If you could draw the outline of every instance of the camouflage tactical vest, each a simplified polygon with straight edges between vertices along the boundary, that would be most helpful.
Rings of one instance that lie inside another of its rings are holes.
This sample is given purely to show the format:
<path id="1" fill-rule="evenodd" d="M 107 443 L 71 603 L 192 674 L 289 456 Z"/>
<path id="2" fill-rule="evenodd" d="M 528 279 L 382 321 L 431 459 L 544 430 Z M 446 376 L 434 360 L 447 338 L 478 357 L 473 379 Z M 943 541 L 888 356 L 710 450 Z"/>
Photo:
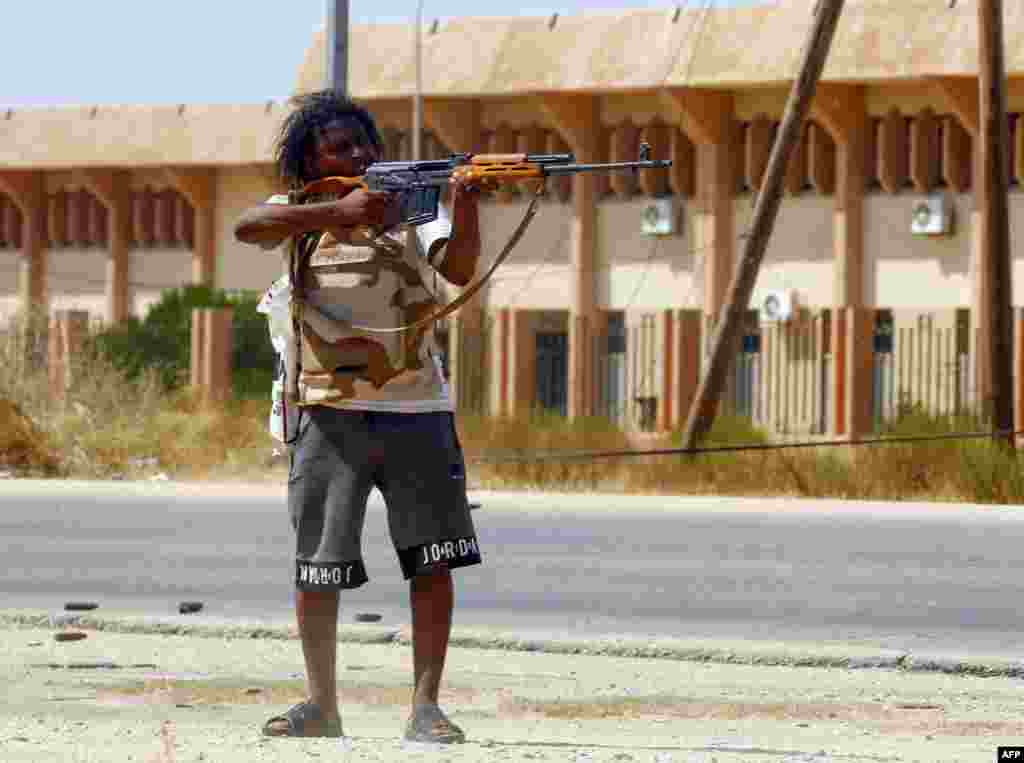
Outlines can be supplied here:
<path id="1" fill-rule="evenodd" d="M 391 328 L 411 323 L 437 308 L 437 300 L 426 286 L 429 268 L 417 251 L 413 234 L 383 235 L 373 238 L 360 238 L 357 233 L 345 234 L 324 233 L 304 272 L 301 337 L 300 405 L 322 404 L 343 408 L 409 411 L 450 410 L 447 388 L 442 374 L 432 324 L 404 332 L 380 334 L 355 328 L 352 324 L 375 328 Z"/>

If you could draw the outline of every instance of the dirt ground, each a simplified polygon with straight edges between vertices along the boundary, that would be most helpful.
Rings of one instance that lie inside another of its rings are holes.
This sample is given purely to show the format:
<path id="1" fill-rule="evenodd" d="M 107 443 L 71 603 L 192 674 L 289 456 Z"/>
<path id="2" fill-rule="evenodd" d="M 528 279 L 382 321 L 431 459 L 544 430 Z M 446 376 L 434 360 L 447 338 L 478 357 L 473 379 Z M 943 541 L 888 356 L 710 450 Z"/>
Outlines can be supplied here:
<path id="1" fill-rule="evenodd" d="M 742 644 L 732 648 L 734 663 L 553 653 L 554 644 L 539 643 L 532 652 L 458 647 L 451 649 L 442 702 L 454 721 L 466 728 L 468 743 L 444 748 L 404 743 L 400 738 L 409 699 L 411 656 L 407 643 L 341 643 L 339 680 L 345 740 L 267 740 L 258 733 L 263 720 L 305 697 L 300 647 L 295 639 L 229 635 L 168 635 L 83 629 L 84 640 L 56 642 L 54 629 L 7 626 L 0 647 L 0 679 L 5 685 L 0 712 L 0 759 L 7 761 L 147 761 L 151 763 L 334 760 L 516 761 L 737 763 L 753 761 L 771 763 L 914 761 L 968 763 L 994 760 L 997 745 L 1024 742 L 1024 685 L 1020 679 L 879 668 L 852 669 L 743 663 Z"/>

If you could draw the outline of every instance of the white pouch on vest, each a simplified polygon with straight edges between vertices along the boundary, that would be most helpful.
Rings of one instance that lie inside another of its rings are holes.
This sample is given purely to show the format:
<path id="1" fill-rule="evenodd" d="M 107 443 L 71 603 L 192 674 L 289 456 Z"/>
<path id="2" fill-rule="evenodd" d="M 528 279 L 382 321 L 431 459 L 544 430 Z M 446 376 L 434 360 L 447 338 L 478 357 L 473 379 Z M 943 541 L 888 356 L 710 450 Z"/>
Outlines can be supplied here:
<path id="1" fill-rule="evenodd" d="M 292 411 L 287 410 L 284 386 L 289 360 L 289 350 L 290 340 L 293 334 L 290 310 L 290 298 L 291 290 L 288 276 L 283 276 L 273 283 L 261 299 L 257 307 L 257 312 L 267 315 L 269 332 L 272 344 L 278 356 L 274 371 L 271 394 L 271 405 L 268 424 L 270 433 L 274 439 L 287 443 L 293 438 L 288 430 L 293 430 L 297 421 L 288 421 L 293 418 L 297 419 L 298 410 L 292 417 Z"/>

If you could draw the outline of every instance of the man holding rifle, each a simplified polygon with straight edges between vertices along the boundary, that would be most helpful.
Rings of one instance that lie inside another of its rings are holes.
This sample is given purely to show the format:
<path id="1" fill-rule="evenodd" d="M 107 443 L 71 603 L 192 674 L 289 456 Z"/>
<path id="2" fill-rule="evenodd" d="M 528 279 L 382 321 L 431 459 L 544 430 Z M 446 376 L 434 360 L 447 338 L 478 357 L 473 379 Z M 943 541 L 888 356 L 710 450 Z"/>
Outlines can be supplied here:
<path id="1" fill-rule="evenodd" d="M 264 733 L 277 736 L 341 736 L 335 682 L 338 592 L 368 582 L 359 547 L 368 494 L 376 486 L 385 497 L 391 534 L 402 570 L 411 587 L 414 665 L 412 711 L 405 732 L 406 740 L 447 743 L 464 741 L 464 734 L 438 707 L 438 692 L 447 652 L 453 602 L 451 569 L 482 562 L 465 492 L 465 467 L 453 420 L 453 410 L 432 335 L 433 322 L 470 299 L 510 253 L 536 211 L 536 195 L 519 226 L 483 276 L 443 309 L 429 286 L 436 272 L 457 286 L 468 286 L 480 255 L 477 190 L 504 182 L 541 181 L 553 174 L 669 167 L 671 162 L 649 160 L 649 147 L 641 145 L 640 162 L 574 164 L 573 155 L 453 155 L 449 160 L 381 163 L 381 140 L 370 113 L 343 97 L 325 90 L 297 98 L 279 133 L 276 157 L 279 174 L 292 190 L 244 213 L 234 229 L 238 240 L 271 248 L 288 239 L 292 333 L 288 353 L 287 397 L 292 427 L 288 501 L 297 538 L 296 608 L 311 698 L 266 723 Z M 451 221 L 438 201 L 440 186 L 453 187 Z"/>
<path id="2" fill-rule="evenodd" d="M 380 137 L 371 114 L 341 95 L 324 91 L 298 97 L 278 136 L 275 159 L 280 176 L 294 192 L 245 211 L 234 228 L 237 239 L 269 249 L 290 240 L 291 297 L 295 316 L 289 377 L 291 430 L 288 503 L 296 538 L 296 613 L 306 665 L 310 699 L 267 721 L 262 731 L 271 736 L 343 736 L 336 691 L 338 593 L 367 583 L 360 545 L 368 495 L 377 486 L 386 501 L 390 532 L 404 577 L 410 581 L 414 670 L 411 713 L 404 734 L 409 741 L 448 743 L 464 742 L 464 733 L 439 708 L 438 696 L 448 645 L 453 605 L 452 569 L 482 562 L 466 496 L 464 461 L 453 421 L 453 410 L 429 320 L 405 331 L 395 329 L 422 321 L 440 307 L 430 288 L 434 271 L 459 287 L 470 283 L 480 254 L 476 180 L 452 178 L 452 220 L 441 207 L 436 221 L 414 228 L 399 225 L 403 215 L 398 195 L 352 186 L 326 194 L 303 196 L 300 190 L 326 177 L 360 177 L 382 154 Z"/>

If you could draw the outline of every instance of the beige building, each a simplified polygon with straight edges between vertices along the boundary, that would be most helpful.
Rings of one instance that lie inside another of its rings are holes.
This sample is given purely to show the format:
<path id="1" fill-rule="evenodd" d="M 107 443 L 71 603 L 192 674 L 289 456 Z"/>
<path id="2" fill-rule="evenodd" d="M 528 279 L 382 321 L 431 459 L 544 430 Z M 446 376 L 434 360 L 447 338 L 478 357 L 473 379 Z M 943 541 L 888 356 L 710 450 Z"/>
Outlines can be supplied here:
<path id="1" fill-rule="evenodd" d="M 720 305 L 751 219 L 753 201 L 811 22 L 812 0 L 792 0 L 760 6 L 710 10 L 644 10 L 548 18 L 458 19 L 424 29 L 425 157 L 460 151 L 573 151 L 581 162 L 634 159 L 641 140 L 675 163 L 670 171 L 580 176 L 551 185 L 532 227 L 482 296 L 446 327 L 452 377 L 460 405 L 506 414 L 533 404 L 564 410 L 568 415 L 611 414 L 636 427 L 679 427 L 696 382 L 708 322 Z M 729 395 L 732 405 L 776 432 L 862 434 L 903 400 L 945 411 L 972 406 L 989 390 L 977 305 L 986 299 L 972 179 L 978 123 L 974 5 L 852 0 L 847 4 L 798 154 L 790 167 L 784 201 L 751 304 L 751 322 Z M 27 303 L 85 310 L 110 322 L 144 311 L 164 288 L 197 281 L 234 289 L 263 289 L 281 273 L 280 259 L 233 241 L 232 226 L 239 212 L 275 190 L 269 150 L 286 103 L 227 106 L 94 107 L 10 110 L 0 116 L 0 309 L 7 315 Z M 409 158 L 414 76 L 412 30 L 405 25 L 353 27 L 350 50 L 351 93 L 377 116 L 393 158 Z M 1024 206 L 1018 190 L 1024 166 L 1024 5 L 1008 4 L 1006 20 L 1012 143 L 1011 237 L 1020 241 Z M 484 257 L 499 251 L 523 213 L 526 196 L 508 189 L 483 202 Z M 315 35 L 297 79 L 298 92 L 321 86 L 325 38 Z M 1024 259 L 1014 256 L 1014 282 L 1020 285 Z M 667 226 L 669 233 L 649 235 L 651 222 Z"/>

